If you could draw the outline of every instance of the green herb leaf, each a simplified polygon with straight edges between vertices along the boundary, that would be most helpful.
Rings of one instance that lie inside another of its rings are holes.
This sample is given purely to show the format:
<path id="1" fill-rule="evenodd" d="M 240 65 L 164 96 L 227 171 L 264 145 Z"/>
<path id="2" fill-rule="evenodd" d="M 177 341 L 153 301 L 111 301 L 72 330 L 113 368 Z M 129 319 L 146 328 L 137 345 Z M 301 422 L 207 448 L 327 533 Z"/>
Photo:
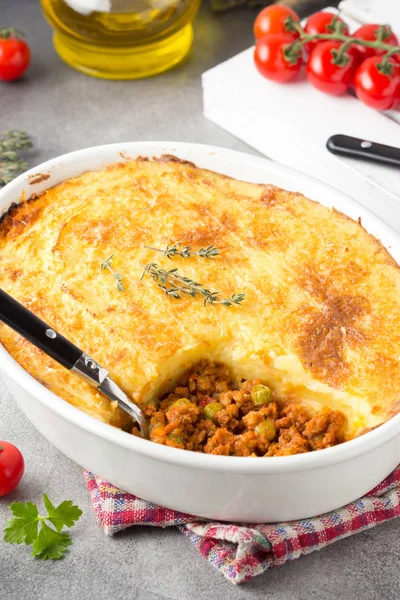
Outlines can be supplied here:
<path id="1" fill-rule="evenodd" d="M 48 516 L 47 518 L 54 526 L 58 532 L 61 532 L 64 526 L 72 527 L 82 514 L 82 511 L 70 500 L 64 500 L 56 509 L 45 493 L 43 497 L 46 508 L 48 512 Z"/>
<path id="2" fill-rule="evenodd" d="M 12 503 L 9 507 L 15 517 L 9 519 L 6 523 L 4 533 L 4 541 L 13 544 L 20 544 L 24 543 L 28 545 L 32 543 L 38 534 L 38 526 L 39 518 L 37 506 L 28 501 L 26 504 L 22 502 Z"/>
<path id="3" fill-rule="evenodd" d="M 9 507 L 14 516 L 6 522 L 4 533 L 4 541 L 8 543 L 32 545 L 33 550 L 32 555 L 43 560 L 61 558 L 72 542 L 68 533 L 62 533 L 63 526 L 72 527 L 82 514 L 81 510 L 69 500 L 64 501 L 56 508 L 45 493 L 43 495 L 44 504 L 48 512 L 46 516 L 39 516 L 37 506 L 29 501 L 25 503 L 21 502 L 13 503 Z M 47 524 L 46 519 L 56 528 L 55 530 Z"/>
<path id="4" fill-rule="evenodd" d="M 0 134 L 0 187 L 8 183 L 14 179 L 18 173 L 27 168 L 27 163 L 20 160 L 19 154 L 17 151 L 26 149 L 32 147 L 32 142 L 30 138 L 25 132 L 16 130 L 10 130 Z"/>
<path id="5" fill-rule="evenodd" d="M 106 260 L 101 262 L 100 266 L 100 270 L 102 271 L 106 269 L 108 269 L 112 274 L 117 283 L 117 287 L 118 291 L 122 292 L 124 291 L 124 287 L 122 283 L 122 276 L 114 271 L 111 265 L 112 265 L 112 260 L 114 256 L 113 254 Z"/>
<path id="6" fill-rule="evenodd" d="M 61 559 L 67 549 L 72 543 L 71 539 L 67 533 L 60 533 L 55 531 L 44 522 L 42 522 L 42 527 L 32 546 L 32 556 L 45 560 L 50 559 Z"/>
<path id="7" fill-rule="evenodd" d="M 193 251 L 190 246 L 184 246 L 180 249 L 177 243 L 173 244 L 167 245 L 165 249 L 158 248 L 147 246 L 145 248 L 159 252 L 163 253 L 163 256 L 167 257 L 171 259 L 175 256 L 179 256 L 183 258 L 188 258 L 191 256 L 197 255 L 197 256 L 209 259 L 213 259 L 215 256 L 219 255 L 220 251 L 213 245 L 203 248 L 203 247 L 196 251 Z"/>
<path id="8" fill-rule="evenodd" d="M 177 300 L 187 295 L 194 298 L 199 295 L 204 297 L 204 307 L 208 304 L 220 304 L 230 308 L 234 304 L 239 305 L 245 299 L 245 294 L 234 294 L 229 298 L 221 299 L 219 292 L 209 290 L 200 283 L 179 274 L 176 268 L 167 271 L 158 267 L 157 263 L 149 263 L 144 268 L 141 280 L 147 275 L 169 296 Z"/>

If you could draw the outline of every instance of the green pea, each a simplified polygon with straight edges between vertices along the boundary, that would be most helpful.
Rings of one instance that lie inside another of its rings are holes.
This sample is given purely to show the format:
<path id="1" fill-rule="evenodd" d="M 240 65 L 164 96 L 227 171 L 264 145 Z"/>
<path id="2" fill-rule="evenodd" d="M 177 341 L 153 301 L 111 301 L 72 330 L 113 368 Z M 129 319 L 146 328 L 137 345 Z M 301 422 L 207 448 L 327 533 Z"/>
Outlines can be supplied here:
<path id="1" fill-rule="evenodd" d="M 253 403 L 257 406 L 261 406 L 267 404 L 271 399 L 272 394 L 270 388 L 261 384 L 259 384 L 252 387 L 251 392 L 251 399 Z"/>
<path id="2" fill-rule="evenodd" d="M 189 400 L 185 398 L 181 398 L 176 400 L 170 405 L 170 407 L 174 407 L 189 406 L 194 404 Z"/>
<path id="3" fill-rule="evenodd" d="M 274 425 L 272 421 L 268 420 L 265 420 L 258 425 L 256 426 L 255 431 L 260 437 L 266 437 L 268 441 L 272 441 L 274 438 L 276 434 L 276 430 Z"/>
<path id="4" fill-rule="evenodd" d="M 215 420 L 216 417 L 218 412 L 220 412 L 223 408 L 223 407 L 220 403 L 216 402 L 212 402 L 208 404 L 207 404 L 204 409 L 204 413 L 206 418 L 211 420 Z"/>
<path id="5" fill-rule="evenodd" d="M 172 441 L 173 441 L 178 444 L 183 444 L 183 438 L 178 434 L 174 433 L 170 433 L 168 436 L 168 438 Z"/>

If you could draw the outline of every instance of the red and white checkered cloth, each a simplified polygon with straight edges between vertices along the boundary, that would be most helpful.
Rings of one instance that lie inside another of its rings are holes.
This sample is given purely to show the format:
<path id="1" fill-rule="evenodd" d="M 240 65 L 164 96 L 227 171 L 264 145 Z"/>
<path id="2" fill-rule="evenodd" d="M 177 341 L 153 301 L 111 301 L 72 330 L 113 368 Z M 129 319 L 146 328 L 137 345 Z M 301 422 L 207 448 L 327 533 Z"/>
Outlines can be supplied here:
<path id="1" fill-rule="evenodd" d="M 85 475 L 97 519 L 107 535 L 112 535 L 121 530 L 134 525 L 148 525 L 160 527 L 177 526 L 201 553 L 208 560 L 230 581 L 236 584 L 248 581 L 271 567 L 280 566 L 303 555 L 320 549 L 338 540 L 375 526 L 383 522 L 400 516 L 400 466 L 366 496 L 342 508 L 314 518 L 275 524 L 230 524 L 208 521 L 200 518 L 161 507 L 130 494 L 125 493 L 87 471 Z"/>

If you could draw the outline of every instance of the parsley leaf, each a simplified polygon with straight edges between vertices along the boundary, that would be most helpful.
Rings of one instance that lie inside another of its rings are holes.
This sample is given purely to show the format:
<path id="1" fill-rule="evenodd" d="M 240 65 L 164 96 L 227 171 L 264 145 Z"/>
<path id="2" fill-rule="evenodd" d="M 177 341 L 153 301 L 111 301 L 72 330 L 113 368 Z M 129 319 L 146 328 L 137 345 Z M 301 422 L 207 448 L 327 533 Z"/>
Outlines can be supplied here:
<path id="1" fill-rule="evenodd" d="M 14 517 L 7 521 L 4 533 L 4 541 L 13 544 L 20 544 L 24 543 L 28 545 L 31 544 L 38 534 L 38 511 L 37 506 L 28 501 L 27 503 L 20 502 L 12 503 L 9 507 L 12 512 Z"/>
<path id="2" fill-rule="evenodd" d="M 44 522 L 43 521 L 41 531 L 33 543 L 33 549 L 32 556 L 45 560 L 50 559 L 61 559 L 67 549 L 72 543 L 70 536 L 66 533 L 58 533 Z"/>
<path id="3" fill-rule="evenodd" d="M 48 512 L 48 519 L 54 526 L 58 533 L 62 531 L 64 525 L 68 527 L 72 527 L 82 514 L 82 511 L 70 501 L 64 500 L 56 509 L 45 493 L 43 497 L 46 508 Z"/>
<path id="4" fill-rule="evenodd" d="M 32 545 L 33 550 L 32 555 L 43 560 L 61 558 L 72 543 L 68 533 L 62 533 L 63 526 L 72 527 L 82 514 L 81 510 L 70 501 L 63 501 L 58 507 L 54 506 L 46 494 L 42 496 L 48 513 L 45 517 L 39 515 L 37 506 L 29 501 L 25 503 L 21 502 L 12 503 L 9 507 L 14 516 L 6 522 L 4 533 L 4 541 L 13 544 L 23 544 Z M 55 528 L 49 526 L 46 521 L 50 522 Z"/>

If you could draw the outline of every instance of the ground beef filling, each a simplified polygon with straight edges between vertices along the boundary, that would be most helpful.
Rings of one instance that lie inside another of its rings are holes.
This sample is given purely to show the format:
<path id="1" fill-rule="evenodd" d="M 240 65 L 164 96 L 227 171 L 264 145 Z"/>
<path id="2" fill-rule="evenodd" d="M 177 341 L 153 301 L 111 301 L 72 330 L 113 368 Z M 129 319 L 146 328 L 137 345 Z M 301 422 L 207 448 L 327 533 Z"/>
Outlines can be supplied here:
<path id="1" fill-rule="evenodd" d="M 326 448 L 342 442 L 345 418 L 342 413 L 325 407 L 317 413 L 311 414 L 305 406 L 297 402 L 282 403 L 267 386 L 261 384 L 259 380 L 247 380 L 242 382 L 240 389 L 234 389 L 228 369 L 225 365 L 203 360 L 190 370 L 175 389 L 162 400 L 150 403 L 145 410 L 150 419 L 150 439 L 157 443 L 178 448 L 218 455 L 245 456 L 276 456 L 291 455 Z"/>

